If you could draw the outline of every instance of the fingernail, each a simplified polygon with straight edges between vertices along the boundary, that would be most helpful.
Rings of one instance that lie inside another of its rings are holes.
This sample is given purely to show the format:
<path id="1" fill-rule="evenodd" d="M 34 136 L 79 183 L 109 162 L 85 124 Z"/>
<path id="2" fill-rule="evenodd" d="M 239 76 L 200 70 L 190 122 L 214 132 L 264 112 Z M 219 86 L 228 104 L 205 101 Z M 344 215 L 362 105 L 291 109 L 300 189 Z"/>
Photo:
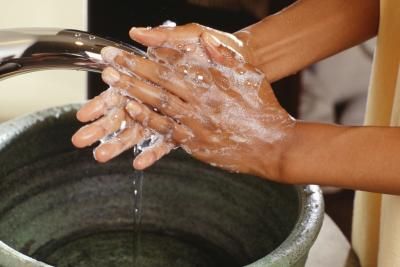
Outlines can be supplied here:
<path id="1" fill-rule="evenodd" d="M 147 46 L 160 46 L 166 41 L 168 36 L 164 29 L 162 28 L 155 28 L 153 29 L 150 27 L 146 28 L 135 28 L 131 29 L 130 34 L 131 38 L 138 42 L 139 42 Z"/>
<path id="2" fill-rule="evenodd" d="M 115 69 L 111 68 L 107 68 L 103 71 L 102 75 L 103 81 L 110 85 L 112 85 L 119 81 L 120 79 L 120 74 Z"/>
<path id="3" fill-rule="evenodd" d="M 144 35 L 148 33 L 149 33 L 149 31 L 153 28 L 149 27 L 145 28 L 141 27 L 132 27 L 130 31 L 131 34 L 138 35 Z"/>
<path id="4" fill-rule="evenodd" d="M 103 60 L 109 63 L 111 63 L 114 59 L 117 55 L 118 56 L 121 52 L 122 51 L 114 47 L 104 47 L 101 51 L 101 53 Z"/>

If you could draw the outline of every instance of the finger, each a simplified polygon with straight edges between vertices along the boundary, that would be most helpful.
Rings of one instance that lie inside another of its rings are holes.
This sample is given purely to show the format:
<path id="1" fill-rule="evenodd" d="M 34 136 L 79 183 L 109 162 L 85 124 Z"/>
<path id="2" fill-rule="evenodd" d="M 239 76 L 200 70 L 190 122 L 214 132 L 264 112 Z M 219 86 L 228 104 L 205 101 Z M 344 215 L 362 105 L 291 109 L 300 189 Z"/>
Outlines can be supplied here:
<path id="1" fill-rule="evenodd" d="M 121 123 L 126 119 L 124 110 L 116 109 L 100 119 L 92 123 L 81 128 L 74 134 L 72 138 L 72 142 L 76 147 L 80 148 L 92 145 L 94 143 L 110 134 L 115 132 L 121 128 Z"/>
<path id="2" fill-rule="evenodd" d="M 164 47 L 152 47 L 148 48 L 147 53 L 150 59 L 158 63 L 163 64 L 175 65 L 176 64 L 182 59 L 183 55 L 181 52 L 175 49 Z"/>
<path id="3" fill-rule="evenodd" d="M 121 67 L 129 71 L 166 89 L 173 94 L 185 100 L 189 99 L 190 95 L 184 84 L 182 77 L 176 77 L 177 75 L 170 68 L 139 56 L 131 54 L 113 47 L 105 47 L 101 52 L 103 59 L 117 69 L 121 69 Z"/>
<path id="4" fill-rule="evenodd" d="M 146 130 L 145 132 L 143 128 L 139 123 L 136 123 L 124 130 L 114 138 L 109 141 L 99 145 L 94 152 L 95 159 L 100 162 L 106 162 L 122 153 L 123 152 L 131 148 L 145 138 Z"/>
<path id="5" fill-rule="evenodd" d="M 198 41 L 191 43 L 182 43 L 177 45 L 176 48 L 162 47 L 149 47 L 147 50 L 148 58 L 157 63 L 162 64 L 167 64 L 174 67 L 178 65 L 184 65 L 188 66 L 191 62 L 195 62 L 199 65 L 205 65 L 209 62 L 204 50 L 200 45 Z M 188 55 L 186 57 L 183 55 Z"/>
<path id="6" fill-rule="evenodd" d="M 223 44 L 223 43 L 210 33 L 204 32 L 201 36 L 201 42 L 210 58 L 213 61 L 227 67 L 233 67 L 238 65 L 244 63 L 243 57 L 237 52 L 231 48 Z"/>
<path id="7" fill-rule="evenodd" d="M 92 121 L 102 116 L 107 113 L 107 111 L 111 108 L 119 107 L 123 107 L 126 103 L 126 98 L 118 93 L 113 88 L 109 88 L 109 89 L 103 92 L 98 96 L 90 100 L 81 107 L 78 111 L 76 116 L 79 121 L 83 122 L 87 122 Z"/>
<path id="8" fill-rule="evenodd" d="M 134 40 L 146 46 L 156 47 L 159 46 L 164 46 L 168 44 L 174 44 L 181 41 L 198 40 L 199 37 L 202 31 L 202 27 L 196 24 L 188 24 L 182 26 L 172 27 L 140 28 L 132 28 L 129 33 L 130 37 Z"/>
<path id="9" fill-rule="evenodd" d="M 129 76 L 119 72 L 114 69 L 110 67 L 104 70 L 102 74 L 103 80 L 107 83 L 114 87 L 124 90 L 131 98 L 137 99 L 144 103 L 157 109 L 162 113 L 172 117 L 182 114 L 188 113 L 189 109 L 185 103 L 180 99 L 161 88 L 142 81 L 134 77 Z"/>
<path id="10" fill-rule="evenodd" d="M 173 143 L 161 141 L 160 143 L 154 146 L 143 151 L 134 159 L 133 164 L 134 168 L 140 170 L 146 169 L 157 161 L 162 157 L 167 154 L 173 149 L 176 147 Z"/>
<path id="11" fill-rule="evenodd" d="M 189 58 L 190 62 L 184 56 L 184 52 L 181 52 L 175 49 L 163 47 L 159 47 L 155 48 L 150 47 L 148 50 L 149 59 L 162 65 L 166 64 L 171 66 L 175 74 L 180 74 L 179 77 L 182 78 L 189 75 L 191 80 L 194 82 L 207 84 L 211 82 L 208 78 L 209 74 L 203 66 L 207 65 L 208 61 L 208 57 L 204 54 L 204 50 L 202 48 L 200 53 L 196 53 L 196 49 L 199 48 L 199 44 L 193 44 L 193 46 L 187 44 L 186 48 L 185 53 L 192 52 Z M 191 62 L 196 62 L 196 64 L 189 64 Z M 184 91 L 187 92 L 187 89 Z"/>
<path id="12" fill-rule="evenodd" d="M 77 119 L 82 122 L 88 122 L 96 119 L 100 117 L 104 114 L 105 108 L 105 104 L 103 100 L 100 96 L 96 96 L 96 97 L 90 100 L 81 107 L 78 111 L 76 115 Z"/>
<path id="13" fill-rule="evenodd" d="M 182 77 L 190 73 L 196 74 L 198 72 L 204 72 L 204 67 L 199 67 L 203 64 L 207 64 L 207 56 L 205 56 L 204 52 L 196 53 L 196 48 L 198 48 L 199 44 L 193 45 L 196 47 L 187 47 L 187 49 L 193 52 L 190 56 L 190 62 L 196 62 L 196 65 L 189 64 L 187 58 L 188 57 L 184 58 L 184 53 L 172 48 L 160 47 L 153 48 L 153 47 L 148 48 L 147 52 L 150 59 L 154 62 L 156 62 L 162 65 L 169 65 L 173 67 L 174 73 L 178 73 L 182 75 L 179 76 Z"/>
<path id="14" fill-rule="evenodd" d="M 159 133 L 166 136 L 166 141 L 171 139 L 178 143 L 183 143 L 188 141 L 192 136 L 192 134 L 189 129 L 182 125 L 177 123 L 173 120 L 165 116 L 159 114 L 151 110 L 146 106 L 135 101 L 131 101 L 127 104 L 126 109 L 131 117 L 135 120 L 141 123 L 145 128 L 149 127 Z"/>

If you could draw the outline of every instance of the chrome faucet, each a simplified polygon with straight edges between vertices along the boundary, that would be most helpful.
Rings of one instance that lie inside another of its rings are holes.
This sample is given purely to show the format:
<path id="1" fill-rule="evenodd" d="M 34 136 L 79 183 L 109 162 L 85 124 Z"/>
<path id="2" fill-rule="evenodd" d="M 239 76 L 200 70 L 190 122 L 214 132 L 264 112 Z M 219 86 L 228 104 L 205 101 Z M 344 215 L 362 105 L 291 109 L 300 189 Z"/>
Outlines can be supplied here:
<path id="1" fill-rule="evenodd" d="M 6 78 L 16 75 L 34 71 L 50 69 L 69 69 L 99 72 L 105 67 L 100 54 L 101 49 L 106 46 L 113 46 L 142 56 L 146 56 L 143 51 L 133 46 L 97 36 L 82 31 L 65 29 L 41 28 L 21 28 L 19 29 L 12 29 L 0 30 L 0 80 Z"/>

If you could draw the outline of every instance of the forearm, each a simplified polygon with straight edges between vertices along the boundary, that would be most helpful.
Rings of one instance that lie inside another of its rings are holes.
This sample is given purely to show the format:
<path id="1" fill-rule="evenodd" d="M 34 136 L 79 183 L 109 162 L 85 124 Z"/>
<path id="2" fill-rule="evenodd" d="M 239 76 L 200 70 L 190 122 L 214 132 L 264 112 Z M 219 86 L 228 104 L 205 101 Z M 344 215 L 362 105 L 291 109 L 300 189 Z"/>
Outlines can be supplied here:
<path id="1" fill-rule="evenodd" d="M 334 186 L 378 192 L 400 194 L 400 165 L 398 161 L 400 148 L 400 128 L 378 127 L 349 127 L 298 122 L 281 161 L 281 180 L 291 183 L 298 183 L 303 184 L 308 183 Z"/>
<path id="2" fill-rule="evenodd" d="M 295 73 L 311 64 L 345 49 L 360 43 L 376 35 L 379 21 L 379 0 L 298 0 L 296 3 L 279 13 L 268 17 L 261 21 L 248 27 L 240 32 L 236 33 L 240 38 L 246 39 L 252 52 L 255 65 L 264 71 L 270 81 L 275 81 L 291 74 Z"/>

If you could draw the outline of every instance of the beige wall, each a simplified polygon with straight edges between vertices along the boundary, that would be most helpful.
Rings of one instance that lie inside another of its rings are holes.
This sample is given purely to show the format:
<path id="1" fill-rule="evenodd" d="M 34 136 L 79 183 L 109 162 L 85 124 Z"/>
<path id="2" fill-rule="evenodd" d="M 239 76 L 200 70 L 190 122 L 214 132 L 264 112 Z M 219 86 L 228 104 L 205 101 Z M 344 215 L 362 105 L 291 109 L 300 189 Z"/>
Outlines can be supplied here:
<path id="1" fill-rule="evenodd" d="M 50 70 L 16 76 L 2 81 L 0 81 L 0 121 L 9 119 L 16 116 L 52 106 L 84 101 L 86 94 L 86 72 L 70 71 Z M 66 1 L 52 0 L 0 0 L 1 13 L 0 20 L 0 28 L 33 27 L 54 27 L 86 30 L 87 6 L 87 0 L 70 0 Z"/>

